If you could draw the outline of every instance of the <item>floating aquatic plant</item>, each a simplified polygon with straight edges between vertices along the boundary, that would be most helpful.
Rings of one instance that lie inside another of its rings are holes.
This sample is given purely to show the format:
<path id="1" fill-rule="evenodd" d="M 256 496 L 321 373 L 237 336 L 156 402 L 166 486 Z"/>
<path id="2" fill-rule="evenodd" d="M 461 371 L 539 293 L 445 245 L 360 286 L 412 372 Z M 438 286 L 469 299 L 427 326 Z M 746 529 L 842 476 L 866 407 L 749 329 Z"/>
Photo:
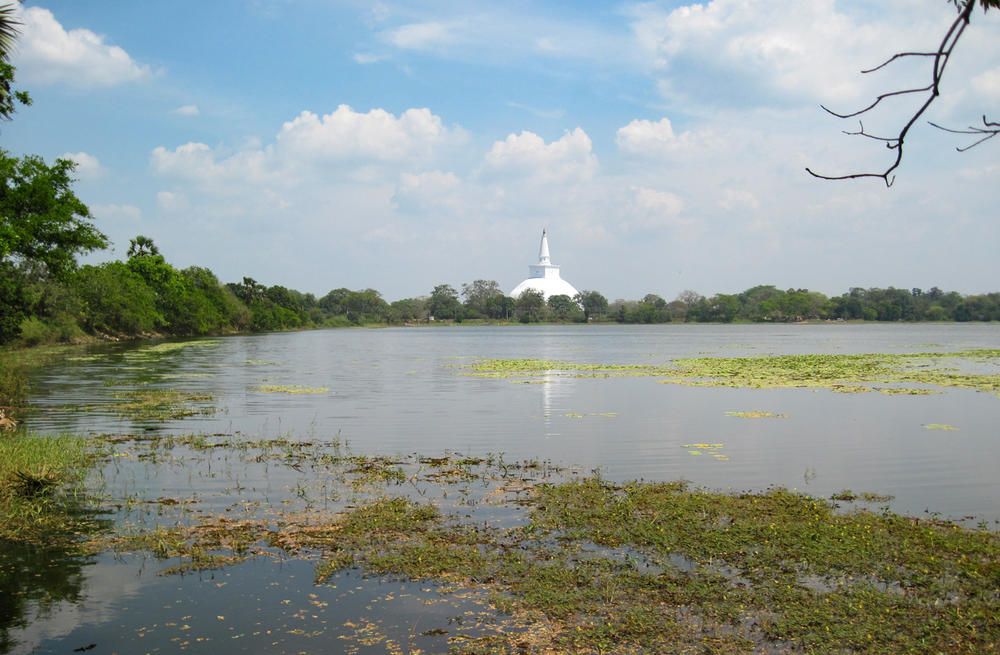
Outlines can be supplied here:
<path id="1" fill-rule="evenodd" d="M 212 414 L 219 410 L 210 403 L 215 399 L 212 394 L 199 392 L 164 389 L 143 388 L 114 392 L 113 396 L 118 401 L 109 406 L 98 406 L 84 408 L 90 410 L 108 408 L 122 416 L 143 420 L 159 420 L 176 419 L 199 414 Z"/>
<path id="2" fill-rule="evenodd" d="M 689 449 L 688 453 L 692 455 L 700 455 L 704 452 L 721 461 L 729 461 L 729 457 L 719 451 L 725 446 L 721 443 L 696 443 L 683 445 L 680 447 Z"/>
<path id="3" fill-rule="evenodd" d="M 471 376 L 504 378 L 530 378 L 543 375 L 550 379 L 555 376 L 601 378 L 630 377 L 656 377 L 660 383 L 699 386 L 750 388 L 823 388 L 838 392 L 853 393 L 878 391 L 887 394 L 920 395 L 936 392 L 926 387 L 953 387 L 1000 393 L 1000 374 L 964 371 L 944 363 L 986 364 L 991 368 L 1000 365 L 1000 350 L 981 349 L 946 353 L 876 354 L 837 355 L 827 354 L 781 355 L 747 357 L 707 357 L 677 358 L 662 365 L 642 364 L 602 364 L 536 359 L 482 359 L 462 367 Z"/>
<path id="4" fill-rule="evenodd" d="M 788 418 L 788 414 L 777 414 L 765 411 L 727 411 L 725 415 L 740 418 Z"/>
<path id="5" fill-rule="evenodd" d="M 326 393 L 330 390 L 326 387 L 310 387 L 302 385 L 279 385 L 265 384 L 252 387 L 251 391 L 263 393 L 307 394 L 321 394 Z"/>

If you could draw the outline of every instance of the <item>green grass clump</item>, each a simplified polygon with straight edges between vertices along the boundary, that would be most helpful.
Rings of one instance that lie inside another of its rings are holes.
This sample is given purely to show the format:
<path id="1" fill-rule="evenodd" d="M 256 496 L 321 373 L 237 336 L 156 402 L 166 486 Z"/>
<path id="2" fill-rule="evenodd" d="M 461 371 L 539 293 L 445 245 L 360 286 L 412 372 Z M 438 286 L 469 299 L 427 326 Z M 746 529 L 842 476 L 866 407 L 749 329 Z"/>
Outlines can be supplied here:
<path id="1" fill-rule="evenodd" d="M 0 437 L 0 497 L 20 496 L 25 497 L 36 496 L 50 491 L 58 485 L 82 479 L 89 459 L 85 439 L 74 436 L 35 436 L 25 433 Z"/>
<path id="2" fill-rule="evenodd" d="M 35 436 L 28 433 L 19 433 L 15 435 L 0 437 L 0 538 L 21 542 L 31 542 L 47 546 L 63 543 L 72 543 L 85 534 L 92 531 L 96 523 L 89 518 L 83 506 L 85 499 L 81 492 L 82 482 L 95 459 L 84 438 L 72 436 Z"/>

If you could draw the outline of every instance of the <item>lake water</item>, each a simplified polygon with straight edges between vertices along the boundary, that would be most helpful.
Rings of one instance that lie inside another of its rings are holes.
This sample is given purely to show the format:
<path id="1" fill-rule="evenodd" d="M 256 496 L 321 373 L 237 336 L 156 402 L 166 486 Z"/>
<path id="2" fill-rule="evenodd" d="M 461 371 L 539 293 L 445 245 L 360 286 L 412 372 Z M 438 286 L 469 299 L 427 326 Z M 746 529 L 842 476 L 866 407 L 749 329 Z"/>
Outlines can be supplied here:
<path id="1" fill-rule="evenodd" d="M 912 515 L 938 514 L 970 524 L 1000 520 L 1000 398 L 993 394 L 952 388 L 930 395 L 892 395 L 808 389 L 751 390 L 661 384 L 656 377 L 580 378 L 552 375 L 544 385 L 470 376 L 463 366 L 484 358 L 531 358 L 605 364 L 668 364 L 674 357 L 941 352 L 1000 347 L 1000 325 L 823 325 L 454 327 L 336 330 L 226 337 L 184 347 L 152 349 L 149 343 L 99 345 L 52 364 L 34 378 L 32 429 L 38 432 L 227 435 L 227 439 L 339 440 L 361 455 L 502 454 L 507 461 L 542 460 L 612 479 L 685 480 L 710 489 L 759 490 L 776 484 L 823 497 L 845 489 L 892 496 L 891 510 Z M 369 626 L 433 653 L 448 649 L 441 637 L 415 635 L 413 626 L 453 628 L 453 618 L 474 611 L 454 597 L 443 603 L 426 585 L 341 573 L 325 584 L 314 584 L 312 561 L 261 557 L 220 570 L 181 576 L 157 576 L 166 565 L 141 556 L 104 554 L 86 560 L 0 545 L 0 581 L 18 592 L 0 597 L 0 652 L 62 653 L 96 644 L 94 652 L 343 652 L 387 652 L 387 641 L 344 640 Z M 193 497 L 226 513 L 241 503 L 281 505 L 325 490 L 301 490 L 298 469 L 220 459 L 194 472 L 181 459 L 167 464 L 114 457 L 99 475 L 112 495 L 137 501 L 112 520 L 172 524 L 185 507 L 142 505 L 141 499 Z M 172 420 L 129 420 L 113 410 L 116 393 L 136 389 L 171 389 L 212 396 L 200 404 L 218 411 Z M 782 413 L 786 418 L 739 419 L 728 412 Z M 995 362 L 982 365 L 987 373 L 1000 373 Z M 927 429 L 926 425 L 950 425 L 954 430 Z M 319 393 L 275 393 L 276 388 Z"/>
<path id="2" fill-rule="evenodd" d="M 475 455 L 501 451 L 509 459 L 541 459 L 601 472 L 612 479 L 688 480 L 712 488 L 758 489 L 777 484 L 823 496 L 845 489 L 895 496 L 893 510 L 910 514 L 932 511 L 952 518 L 1000 519 L 1000 399 L 991 394 L 958 389 L 920 396 L 839 393 L 808 389 L 753 390 L 660 384 L 652 377 L 604 379 L 557 377 L 545 384 L 515 384 L 510 380 L 469 377 L 461 366 L 482 358 L 532 358 L 592 363 L 664 364 L 677 357 L 824 353 L 828 354 L 938 352 L 1000 347 L 1000 324 L 903 325 L 809 324 L 805 325 L 456 327 L 336 330 L 229 337 L 153 358 L 136 357 L 143 344 L 94 347 L 94 358 L 68 360 L 50 367 L 36 379 L 35 406 L 46 410 L 32 422 L 35 431 L 120 432 L 148 430 L 286 436 L 297 439 L 338 434 L 357 452 L 369 454 L 433 454 L 449 450 Z M 77 411 L 75 407 L 113 402 L 112 393 L 132 384 L 211 393 L 219 413 L 165 422 L 130 422 L 111 412 Z M 693 456 L 685 444 L 717 443 L 728 459 Z M 262 385 L 295 386 L 326 392 L 291 394 L 254 391 Z M 741 419 L 726 412 L 763 411 L 788 415 L 783 419 Z M 953 425 L 957 430 L 928 430 L 925 425 Z"/>

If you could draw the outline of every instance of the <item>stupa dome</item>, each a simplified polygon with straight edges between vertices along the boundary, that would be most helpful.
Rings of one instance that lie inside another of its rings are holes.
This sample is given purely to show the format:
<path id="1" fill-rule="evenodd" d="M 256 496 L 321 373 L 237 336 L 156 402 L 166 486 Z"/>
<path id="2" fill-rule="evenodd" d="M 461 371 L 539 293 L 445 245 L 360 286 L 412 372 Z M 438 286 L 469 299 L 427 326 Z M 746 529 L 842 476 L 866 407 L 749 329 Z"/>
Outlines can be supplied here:
<path id="1" fill-rule="evenodd" d="M 519 297 L 524 291 L 529 289 L 541 292 L 546 300 L 555 295 L 566 295 L 573 299 L 578 293 L 576 288 L 560 276 L 559 266 L 551 263 L 546 231 L 543 229 L 537 264 L 529 266 L 529 276 L 512 290 L 509 295 L 514 298 Z"/>

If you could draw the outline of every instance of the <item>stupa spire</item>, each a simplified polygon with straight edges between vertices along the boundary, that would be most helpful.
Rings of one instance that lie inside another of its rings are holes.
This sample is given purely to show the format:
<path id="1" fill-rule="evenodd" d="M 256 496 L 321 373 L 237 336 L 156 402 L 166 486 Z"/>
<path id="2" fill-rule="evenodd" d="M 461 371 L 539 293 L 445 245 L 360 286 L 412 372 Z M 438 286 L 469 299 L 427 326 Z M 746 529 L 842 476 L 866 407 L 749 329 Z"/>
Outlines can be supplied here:
<path id="1" fill-rule="evenodd" d="M 529 290 L 541 292 L 546 300 L 555 295 L 566 295 L 573 298 L 579 293 L 572 285 L 560 277 L 560 266 L 551 263 L 550 254 L 547 238 L 547 230 L 543 229 L 539 250 L 538 263 L 533 265 L 529 265 L 529 276 L 511 291 L 510 295 L 515 298 L 519 297 L 525 290 Z"/>
<path id="2" fill-rule="evenodd" d="M 539 254 L 539 260 L 538 265 L 550 265 L 551 263 L 548 243 L 546 233 L 546 229 L 543 228 L 543 231 L 541 239 Z"/>

